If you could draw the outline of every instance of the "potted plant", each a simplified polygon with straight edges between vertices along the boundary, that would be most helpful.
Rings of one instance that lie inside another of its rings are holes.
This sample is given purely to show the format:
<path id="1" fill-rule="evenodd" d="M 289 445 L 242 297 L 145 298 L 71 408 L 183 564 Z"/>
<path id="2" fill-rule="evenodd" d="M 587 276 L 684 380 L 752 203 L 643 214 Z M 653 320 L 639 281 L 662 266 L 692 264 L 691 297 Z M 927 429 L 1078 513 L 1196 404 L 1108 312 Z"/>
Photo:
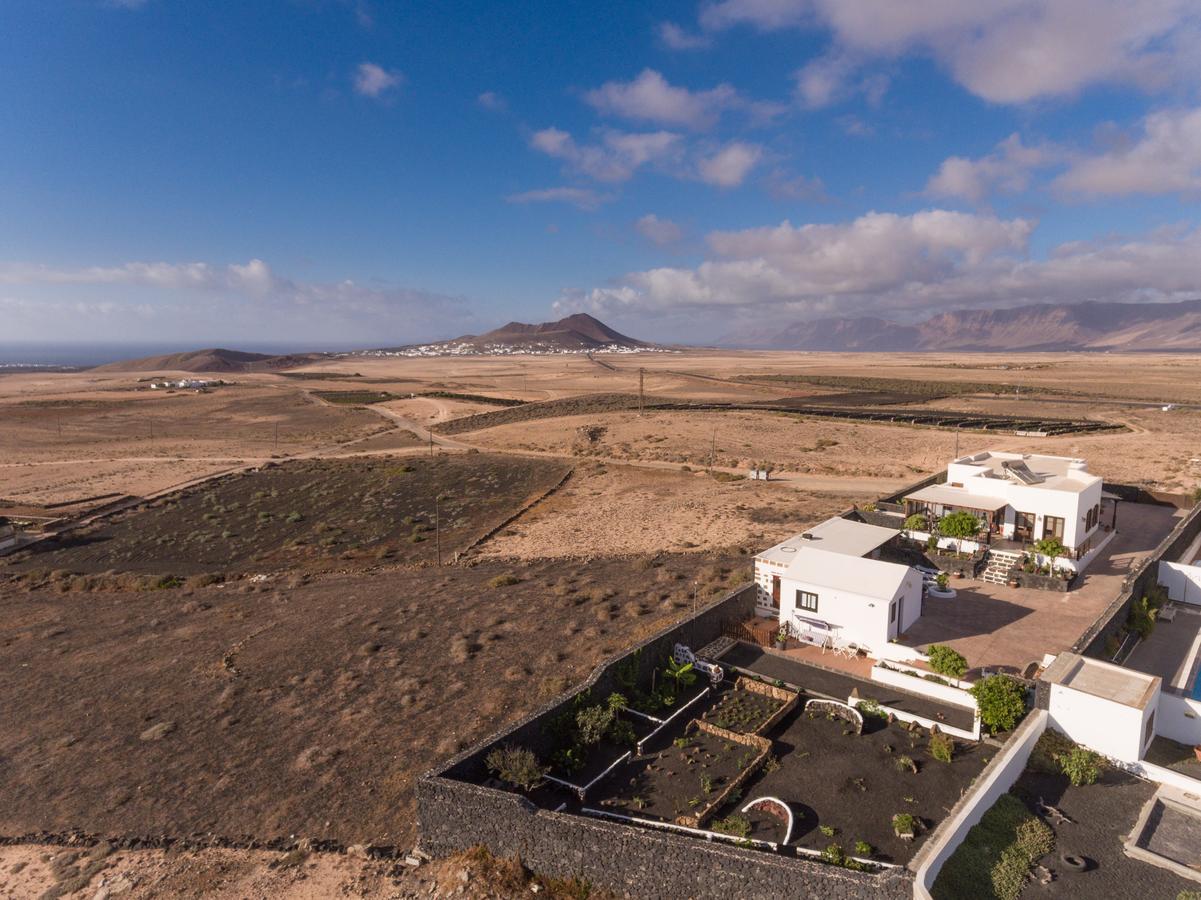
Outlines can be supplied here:
<path id="1" fill-rule="evenodd" d="M 945 592 L 948 588 L 949 578 L 947 572 L 940 572 L 936 577 L 936 583 L 939 590 Z"/>
<path id="2" fill-rule="evenodd" d="M 785 649 L 789 633 L 787 625 L 781 625 L 775 638 L 775 644 L 776 648 L 781 650 Z"/>

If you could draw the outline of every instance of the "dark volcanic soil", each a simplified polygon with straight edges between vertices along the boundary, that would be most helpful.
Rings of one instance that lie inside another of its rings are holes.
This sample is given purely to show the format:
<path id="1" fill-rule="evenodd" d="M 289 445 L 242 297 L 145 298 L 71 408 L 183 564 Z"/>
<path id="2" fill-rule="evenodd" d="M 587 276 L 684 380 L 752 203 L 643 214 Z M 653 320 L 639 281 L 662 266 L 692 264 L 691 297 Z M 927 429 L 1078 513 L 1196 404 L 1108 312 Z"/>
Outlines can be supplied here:
<path id="1" fill-rule="evenodd" d="M 415 563 L 436 561 L 435 525 L 440 518 L 443 556 L 447 560 L 560 480 L 570 467 L 563 462 L 484 454 L 450 456 L 298 461 L 213 480 L 199 487 L 166 497 L 31 549 L 9 563 L 12 571 L 63 570 L 76 573 L 121 572 L 185 575 L 201 573 L 262 572 L 344 558 L 387 559 Z M 438 510 L 435 496 L 444 496 Z"/>
<path id="2" fill-rule="evenodd" d="M 265 840 L 292 835 L 405 847 L 414 839 L 413 781 L 435 762 L 519 717 L 583 677 L 605 656 L 688 612 L 694 578 L 702 578 L 702 597 L 748 578 L 748 557 L 732 553 L 720 569 L 686 554 L 658 559 L 609 558 L 583 563 L 549 561 L 515 567 L 502 562 L 439 569 L 393 569 L 313 579 L 298 578 L 135 593 L 65 593 L 4 591 L 0 598 L 0 650 L 5 676 L 0 682 L 0 835 L 79 829 L 108 836 L 214 835 Z M 491 579 L 512 572 L 521 582 L 492 588 Z"/>

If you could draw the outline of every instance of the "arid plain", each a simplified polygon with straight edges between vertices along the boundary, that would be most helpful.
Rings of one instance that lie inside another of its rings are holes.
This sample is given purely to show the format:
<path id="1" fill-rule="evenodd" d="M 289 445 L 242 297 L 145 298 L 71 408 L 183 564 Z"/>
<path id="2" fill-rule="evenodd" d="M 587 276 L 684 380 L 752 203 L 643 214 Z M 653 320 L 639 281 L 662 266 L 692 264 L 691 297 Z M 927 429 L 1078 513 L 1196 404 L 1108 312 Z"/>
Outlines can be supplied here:
<path id="1" fill-rule="evenodd" d="M 0 691 L 8 723 L 0 739 L 0 863 L 0 897 L 87 895 L 117 883 L 125 896 L 428 896 L 434 870 L 409 871 L 389 855 L 414 846 L 412 781 L 436 760 L 490 733 L 584 676 L 595 663 L 747 577 L 753 552 L 855 503 L 866 502 L 943 467 L 952 454 L 991 447 L 1083 456 L 1099 475 L 1169 493 L 1191 493 L 1201 481 L 1201 361 L 1193 356 L 1089 354 L 871 355 L 691 351 L 679 353 L 434 358 L 330 357 L 290 373 L 226 373 L 207 391 L 150 389 L 151 372 L 16 373 L 0 376 L 0 515 L 60 534 L 0 560 L 0 642 L 12 673 Z M 1111 424 L 1112 430 L 1041 437 L 807 414 L 813 405 L 836 410 L 945 411 Z M 756 463 L 774 468 L 768 483 L 742 477 Z M 86 835 L 91 850 L 61 847 Z"/>

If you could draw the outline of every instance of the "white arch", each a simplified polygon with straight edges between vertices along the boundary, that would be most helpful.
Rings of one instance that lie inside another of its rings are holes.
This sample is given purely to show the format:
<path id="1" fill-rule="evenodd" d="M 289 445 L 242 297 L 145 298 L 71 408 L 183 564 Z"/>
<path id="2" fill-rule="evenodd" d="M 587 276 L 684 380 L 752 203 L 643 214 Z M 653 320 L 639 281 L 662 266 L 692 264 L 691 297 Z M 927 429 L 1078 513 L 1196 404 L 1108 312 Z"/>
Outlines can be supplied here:
<path id="1" fill-rule="evenodd" d="M 794 816 L 792 810 L 785 802 L 778 798 L 773 796 L 765 796 L 753 800 L 747 803 L 741 810 L 742 814 L 748 812 L 754 807 L 760 804 L 767 803 L 772 803 L 783 809 L 786 817 L 786 827 L 784 835 L 780 843 L 781 847 L 787 845 L 792 835 L 794 824 Z"/>

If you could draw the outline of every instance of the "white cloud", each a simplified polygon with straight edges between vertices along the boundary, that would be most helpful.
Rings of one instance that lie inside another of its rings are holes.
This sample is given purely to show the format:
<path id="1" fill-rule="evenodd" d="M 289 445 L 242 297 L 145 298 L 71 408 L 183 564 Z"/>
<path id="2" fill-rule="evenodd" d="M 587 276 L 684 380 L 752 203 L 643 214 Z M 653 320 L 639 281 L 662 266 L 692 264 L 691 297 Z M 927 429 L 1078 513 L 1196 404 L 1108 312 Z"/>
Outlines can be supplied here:
<path id="1" fill-rule="evenodd" d="M 993 152 L 977 159 L 954 156 L 944 159 L 937 173 L 928 180 L 925 192 L 932 196 L 953 197 L 979 203 L 995 192 L 1015 193 L 1027 189 L 1032 171 L 1061 162 L 1064 155 L 1059 149 L 1049 145 L 1026 146 L 1018 133 L 1014 133 L 997 145 Z"/>
<path id="2" fill-rule="evenodd" d="M 1129 146 L 1120 146 L 1098 155 L 1079 158 L 1053 184 L 1060 190 L 1094 196 L 1116 196 L 1136 194 L 1201 193 L 1201 108 L 1154 112 L 1143 121 L 1141 137 Z"/>
<path id="3" fill-rule="evenodd" d="M 701 10 L 700 20 L 703 27 L 710 30 L 719 30 L 740 24 L 748 24 L 765 31 L 797 26 L 811 19 L 812 3 L 808 0 L 722 0 L 708 5 Z"/>
<path id="4" fill-rule="evenodd" d="M 586 93 L 585 100 L 600 112 L 629 119 L 700 129 L 711 127 L 717 120 L 722 110 L 741 104 L 738 93 L 731 85 L 723 83 L 709 90 L 695 92 L 683 87 L 673 86 L 658 72 L 648 67 L 630 82 L 612 81 Z"/>
<path id="5" fill-rule="evenodd" d="M 584 210 L 592 211 L 612 198 L 589 189 L 572 187 L 552 187 L 554 188 L 537 189 L 509 195 L 505 200 L 510 203 L 521 205 L 532 203 L 551 202 L 565 202 Z"/>
<path id="6" fill-rule="evenodd" d="M 820 178 L 808 178 L 804 176 L 790 176 L 781 169 L 775 169 L 766 180 L 767 189 L 771 196 L 779 200 L 792 200 L 819 203 L 825 203 L 831 201 Z"/>
<path id="7" fill-rule="evenodd" d="M 712 155 L 704 158 L 697 163 L 697 174 L 702 181 L 715 186 L 726 188 L 735 187 L 741 184 L 764 154 L 761 146 L 740 141 L 733 141 Z"/>
<path id="8" fill-rule="evenodd" d="M 683 235 L 682 229 L 674 222 L 669 219 L 662 219 L 652 213 L 643 216 L 636 221 L 635 228 L 643 237 L 655 244 L 662 246 L 679 241 Z"/>
<path id="9" fill-rule="evenodd" d="M 363 62 L 356 68 L 354 76 L 354 89 L 360 94 L 374 98 L 379 98 L 389 91 L 396 88 L 401 84 L 403 76 L 398 71 L 386 69 L 377 64 L 370 62 Z"/>
<path id="10" fill-rule="evenodd" d="M 677 24 L 665 21 L 659 24 L 658 32 L 660 39 L 664 45 L 673 50 L 693 50 L 706 48 L 712 45 L 712 39 L 707 35 L 687 31 Z"/>
<path id="11" fill-rule="evenodd" d="M 103 337 L 128 339 L 132 335 L 119 324 L 153 318 L 156 324 L 145 336 L 159 340 L 170 334 L 186 338 L 215 336 L 218 322 L 226 338 L 241 334 L 270 339 L 291 336 L 334 339 L 355 336 L 378 340 L 381 333 L 395 333 L 399 342 L 433 333 L 470 320 L 463 298 L 378 282 L 364 283 L 349 279 L 333 282 L 301 281 L 276 274 L 264 260 L 252 259 L 244 264 L 140 262 L 69 269 L 22 263 L 0 264 L 0 285 L 10 286 L 9 303 L 24 310 L 21 326 L 30 336 L 58 332 L 62 310 L 112 320 L 114 330 Z M 84 330 L 76 336 L 97 339 L 101 335 Z"/>
<path id="12" fill-rule="evenodd" d="M 487 91 L 478 95 L 477 102 L 482 108 L 499 112 L 507 109 L 507 102 L 504 97 L 492 91 Z"/>
<path id="13" fill-rule="evenodd" d="M 562 294 L 558 308 L 652 315 L 684 315 L 694 319 L 707 310 L 730 316 L 800 318 L 869 314 L 916 318 L 954 308 L 993 308 L 1034 302 L 1123 301 L 1160 301 L 1194 297 L 1201 278 L 1201 228 L 1156 231 L 1135 239 L 1068 243 L 1058 246 L 1045 259 L 1031 260 L 1026 253 L 1034 222 L 934 209 L 907 216 L 873 212 L 845 224 L 782 225 L 709 235 L 711 258 L 694 268 L 658 268 L 626 274 L 610 286 Z"/>
<path id="14" fill-rule="evenodd" d="M 1196 47 L 1201 33 L 1201 8 L 1192 0 L 927 0 L 919 3 L 890 0 L 723 0 L 701 9 L 701 25 L 712 32 L 744 23 L 765 31 L 797 27 L 824 27 L 832 32 L 835 57 L 885 61 L 913 52 L 928 55 L 945 67 L 957 82 L 980 97 L 996 103 L 1021 103 L 1044 97 L 1071 95 L 1099 82 L 1131 84 L 1150 90 L 1201 83 Z M 815 93 L 837 72 L 811 72 Z"/>
<path id="15" fill-rule="evenodd" d="M 531 146 L 542 153 L 565 162 L 574 170 L 599 181 L 608 182 L 619 182 L 627 180 L 643 165 L 670 158 L 677 153 L 681 137 L 673 132 L 662 131 L 643 133 L 633 133 L 608 130 L 601 132 L 599 143 L 579 145 L 569 133 L 556 128 L 550 127 L 537 132 L 531 138 Z"/>

